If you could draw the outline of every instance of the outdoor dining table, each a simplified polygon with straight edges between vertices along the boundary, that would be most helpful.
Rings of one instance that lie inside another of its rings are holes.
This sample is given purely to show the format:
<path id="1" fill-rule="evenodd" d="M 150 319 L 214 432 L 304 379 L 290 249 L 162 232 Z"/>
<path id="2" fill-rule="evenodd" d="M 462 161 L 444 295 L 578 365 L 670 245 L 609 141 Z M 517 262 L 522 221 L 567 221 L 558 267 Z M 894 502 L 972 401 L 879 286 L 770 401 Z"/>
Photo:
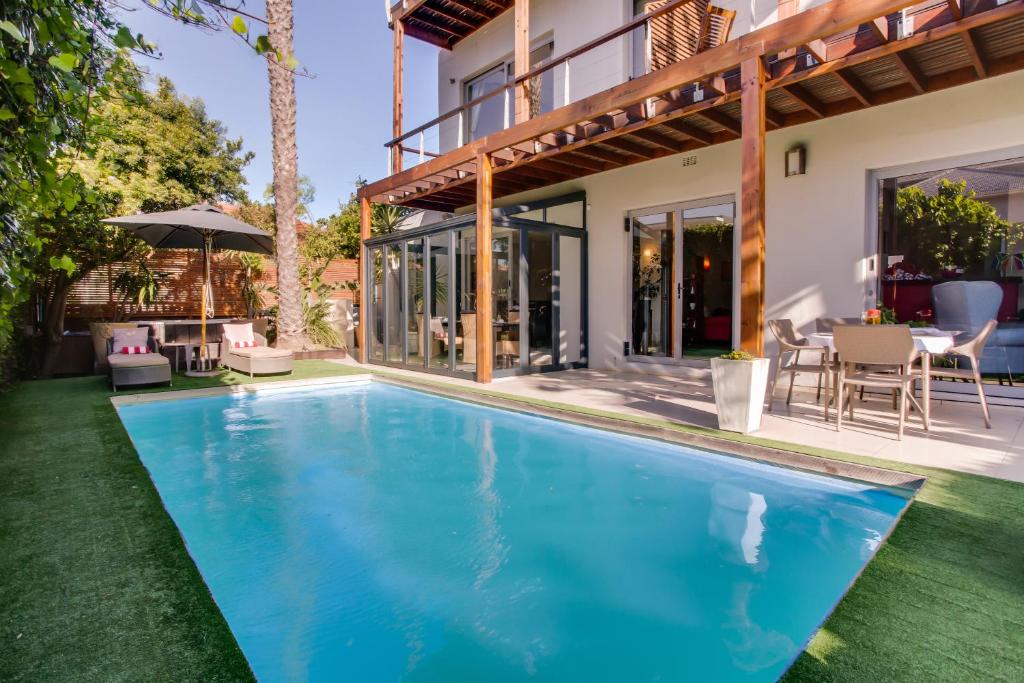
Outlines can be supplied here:
<path id="1" fill-rule="evenodd" d="M 909 328 L 915 345 L 921 355 L 922 363 L 922 396 L 923 421 L 926 431 L 930 426 L 930 393 L 931 359 L 933 355 L 942 355 L 948 352 L 955 344 L 955 337 L 961 332 L 954 330 L 944 330 L 933 327 Z M 824 347 L 834 354 L 834 338 L 832 332 L 815 332 L 807 335 L 808 345 Z"/>

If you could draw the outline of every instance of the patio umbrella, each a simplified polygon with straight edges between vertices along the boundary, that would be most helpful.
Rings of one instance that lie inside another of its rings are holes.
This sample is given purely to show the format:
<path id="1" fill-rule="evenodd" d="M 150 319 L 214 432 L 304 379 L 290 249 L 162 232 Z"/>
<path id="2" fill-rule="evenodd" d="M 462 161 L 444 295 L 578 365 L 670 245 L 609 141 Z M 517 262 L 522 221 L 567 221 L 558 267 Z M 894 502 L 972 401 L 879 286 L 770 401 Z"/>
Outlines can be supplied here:
<path id="1" fill-rule="evenodd" d="M 201 249 L 203 253 L 203 274 L 201 312 L 201 334 L 200 359 L 206 354 L 206 322 L 208 310 L 212 310 L 212 290 L 210 282 L 210 250 L 215 249 L 226 249 L 267 254 L 273 254 L 273 239 L 269 233 L 231 217 L 215 206 L 207 204 L 199 204 L 178 210 L 104 219 L 104 223 L 116 225 L 136 235 L 155 248 Z"/>

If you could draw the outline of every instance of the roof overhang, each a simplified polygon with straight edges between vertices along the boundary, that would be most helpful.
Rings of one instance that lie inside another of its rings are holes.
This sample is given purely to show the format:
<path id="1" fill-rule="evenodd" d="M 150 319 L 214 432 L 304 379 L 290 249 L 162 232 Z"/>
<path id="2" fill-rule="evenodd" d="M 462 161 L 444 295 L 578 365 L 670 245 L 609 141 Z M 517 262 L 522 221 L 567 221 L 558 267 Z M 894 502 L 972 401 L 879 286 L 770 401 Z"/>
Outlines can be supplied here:
<path id="1" fill-rule="evenodd" d="M 440 47 L 449 50 L 460 41 L 484 26 L 514 5 L 514 0 L 406 0 L 396 3 L 391 9 L 391 22 L 400 21 L 407 35 Z"/>

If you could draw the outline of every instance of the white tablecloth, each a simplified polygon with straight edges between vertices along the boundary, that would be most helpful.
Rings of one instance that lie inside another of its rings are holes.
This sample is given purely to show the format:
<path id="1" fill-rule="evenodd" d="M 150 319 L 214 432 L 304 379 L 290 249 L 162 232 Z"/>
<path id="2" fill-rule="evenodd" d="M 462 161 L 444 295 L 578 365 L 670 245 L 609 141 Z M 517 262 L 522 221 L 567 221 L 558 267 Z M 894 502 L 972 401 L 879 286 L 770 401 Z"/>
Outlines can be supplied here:
<path id="1" fill-rule="evenodd" d="M 911 328 L 911 333 L 918 351 L 935 355 L 940 355 L 949 351 L 954 345 L 955 331 L 947 331 L 932 327 Z M 810 346 L 821 346 L 833 349 L 833 333 L 813 333 L 806 336 Z"/>

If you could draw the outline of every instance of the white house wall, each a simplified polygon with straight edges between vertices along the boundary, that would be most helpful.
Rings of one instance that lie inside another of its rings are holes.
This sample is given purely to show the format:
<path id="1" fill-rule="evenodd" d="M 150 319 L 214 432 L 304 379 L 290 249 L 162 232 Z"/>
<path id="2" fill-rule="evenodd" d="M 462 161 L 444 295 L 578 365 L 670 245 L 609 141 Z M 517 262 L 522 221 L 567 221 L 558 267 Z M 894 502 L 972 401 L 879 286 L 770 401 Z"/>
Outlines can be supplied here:
<path id="1" fill-rule="evenodd" d="M 868 177 L 871 170 L 1024 145 L 1024 73 L 1017 73 L 767 134 L 766 223 L 766 318 L 790 317 L 804 332 L 812 329 L 817 316 L 857 316 L 876 296 L 877 273 L 868 270 L 875 253 L 875 221 L 869 210 Z M 629 237 L 623 223 L 627 210 L 727 194 L 739 195 L 740 143 L 732 142 L 697 151 L 698 164 L 686 167 L 677 155 L 588 177 L 499 201 L 499 205 L 583 189 L 588 200 L 590 365 L 597 368 L 624 367 L 623 341 L 629 338 Z M 797 143 L 807 146 L 808 172 L 803 176 L 784 178 L 784 151 Z M 738 294 L 734 294 L 734 339 L 738 330 Z"/>

